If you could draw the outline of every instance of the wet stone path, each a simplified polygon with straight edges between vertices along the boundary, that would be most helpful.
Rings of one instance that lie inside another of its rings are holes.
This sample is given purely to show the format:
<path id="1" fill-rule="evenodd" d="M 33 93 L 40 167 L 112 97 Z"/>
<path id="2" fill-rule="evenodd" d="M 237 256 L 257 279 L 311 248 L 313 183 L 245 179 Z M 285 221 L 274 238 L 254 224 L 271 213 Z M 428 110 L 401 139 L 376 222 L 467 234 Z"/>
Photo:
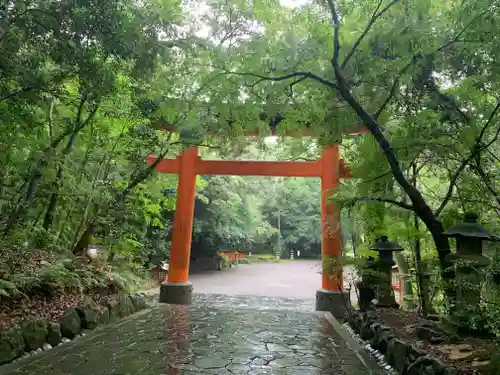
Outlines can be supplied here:
<path id="1" fill-rule="evenodd" d="M 380 370 L 348 336 L 335 321 L 325 314 L 312 312 L 312 302 L 282 298 L 209 295 L 196 295 L 193 305 L 189 306 L 158 305 L 128 318 L 118 324 L 102 327 L 70 343 L 40 354 L 0 368 L 0 375 L 19 375 L 23 374 L 44 375 L 165 375 L 212 374 L 217 375 L 236 374 L 257 375 L 261 374 L 306 375 L 381 375 Z"/>

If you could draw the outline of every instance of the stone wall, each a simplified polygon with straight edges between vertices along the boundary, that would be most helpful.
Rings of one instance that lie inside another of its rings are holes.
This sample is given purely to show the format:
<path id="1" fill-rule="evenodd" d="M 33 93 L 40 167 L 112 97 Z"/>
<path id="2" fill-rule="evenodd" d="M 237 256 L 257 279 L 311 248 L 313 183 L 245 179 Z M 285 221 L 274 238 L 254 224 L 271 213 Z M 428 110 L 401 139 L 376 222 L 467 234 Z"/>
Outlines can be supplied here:
<path id="1" fill-rule="evenodd" d="M 349 317 L 348 322 L 353 331 L 366 343 L 369 348 L 382 354 L 385 358 L 385 362 L 390 365 L 396 374 L 405 375 L 457 375 L 454 368 L 449 367 L 438 358 L 434 358 L 413 343 L 409 342 L 397 337 L 396 333 L 391 327 L 383 325 L 375 311 L 362 312 L 356 311 Z"/>
<path id="2" fill-rule="evenodd" d="M 29 318 L 8 330 L 0 331 L 0 365 L 14 361 L 20 358 L 38 353 L 61 344 L 66 343 L 80 335 L 84 335 L 86 330 L 93 330 L 99 325 L 108 323 L 147 308 L 146 299 L 141 295 L 136 294 L 132 295 L 121 295 L 114 301 L 109 303 L 105 306 L 98 305 L 90 298 L 85 299 L 81 306 L 70 309 L 57 323 L 35 318 Z"/>

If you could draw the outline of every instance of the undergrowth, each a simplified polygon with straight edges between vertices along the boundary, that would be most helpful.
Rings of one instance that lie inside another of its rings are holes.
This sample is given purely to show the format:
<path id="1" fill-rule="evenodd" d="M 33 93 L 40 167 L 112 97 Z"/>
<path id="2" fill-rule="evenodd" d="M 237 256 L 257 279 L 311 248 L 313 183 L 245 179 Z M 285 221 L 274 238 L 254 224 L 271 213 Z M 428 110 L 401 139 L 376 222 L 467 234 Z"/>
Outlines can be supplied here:
<path id="1" fill-rule="evenodd" d="M 35 295 L 51 296 L 60 294 L 78 292 L 83 293 L 87 291 L 102 289 L 113 289 L 117 291 L 134 291 L 141 285 L 146 275 L 143 270 L 129 263 L 115 264 L 108 263 L 103 259 L 94 259 L 90 265 L 85 259 L 73 257 L 67 254 L 61 255 L 44 251 L 19 249 L 11 250 L 1 249 L 0 254 L 0 302 L 5 303 L 31 297 Z"/>

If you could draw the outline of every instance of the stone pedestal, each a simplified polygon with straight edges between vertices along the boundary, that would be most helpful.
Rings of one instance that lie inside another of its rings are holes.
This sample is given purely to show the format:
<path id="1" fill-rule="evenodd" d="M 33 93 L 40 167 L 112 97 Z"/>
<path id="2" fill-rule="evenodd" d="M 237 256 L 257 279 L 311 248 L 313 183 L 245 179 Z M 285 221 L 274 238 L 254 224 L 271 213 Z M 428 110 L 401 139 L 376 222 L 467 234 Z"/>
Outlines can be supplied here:
<path id="1" fill-rule="evenodd" d="M 376 305 L 378 307 L 399 308 L 399 305 L 396 301 L 394 292 L 392 288 L 392 266 L 396 263 L 391 259 L 383 259 L 381 256 L 378 262 L 379 273 L 378 271 L 377 294 L 376 299 L 377 297 L 378 301 Z"/>
<path id="2" fill-rule="evenodd" d="M 342 291 L 331 291 L 323 289 L 319 289 L 316 293 L 316 311 L 327 311 L 331 313 L 335 318 L 340 320 L 345 318 L 347 315 L 347 311 L 351 306 L 349 293 Z"/>
<path id="3" fill-rule="evenodd" d="M 456 312 L 459 318 L 468 311 L 471 316 L 477 313 L 474 312 L 479 309 L 481 304 L 481 286 L 485 276 L 484 269 L 488 267 L 490 263 L 489 259 L 483 255 L 459 254 L 449 254 L 446 259 L 455 266 L 456 298 Z"/>
<path id="4" fill-rule="evenodd" d="M 161 284 L 159 302 L 162 303 L 172 304 L 187 305 L 191 304 L 192 300 L 193 288 L 192 284 L 190 282 L 182 283 L 167 283 L 169 282 Z"/>
<path id="5" fill-rule="evenodd" d="M 484 315 L 481 304 L 481 289 L 485 274 L 484 271 L 490 264 L 490 260 L 482 254 L 482 247 L 483 241 L 500 241 L 500 238 L 488 232 L 482 225 L 478 223 L 479 214 L 472 212 L 467 212 L 464 216 L 464 221 L 443 233 L 445 236 L 456 239 L 456 253 L 448 254 L 446 258 L 447 263 L 454 265 L 456 273 L 456 299 L 451 309 L 451 315 L 457 326 L 460 333 L 473 333 L 482 335 L 490 332 L 487 322 L 488 317 Z"/>

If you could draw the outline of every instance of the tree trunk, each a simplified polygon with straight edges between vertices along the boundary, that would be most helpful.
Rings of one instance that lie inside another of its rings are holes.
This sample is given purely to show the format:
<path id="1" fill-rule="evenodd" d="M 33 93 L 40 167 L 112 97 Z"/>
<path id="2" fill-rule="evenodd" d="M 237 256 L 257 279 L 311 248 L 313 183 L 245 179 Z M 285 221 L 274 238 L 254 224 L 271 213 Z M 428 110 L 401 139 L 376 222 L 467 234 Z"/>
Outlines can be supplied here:
<path id="1" fill-rule="evenodd" d="M 417 282 L 420 305 L 420 309 L 423 316 L 427 316 L 430 311 L 429 288 L 427 281 L 427 275 L 424 275 L 424 269 L 426 272 L 426 269 L 422 263 L 421 254 L 421 249 L 420 226 L 418 214 L 413 213 L 413 222 L 415 231 L 417 235 L 414 242 L 414 256 Z M 417 161 L 412 164 L 412 182 L 416 189 L 418 187 L 418 170 Z"/>
<path id="2" fill-rule="evenodd" d="M 25 196 L 16 205 L 9 216 L 6 226 L 3 231 L 4 235 L 9 233 L 16 225 L 19 220 L 22 216 L 23 211 L 26 212 L 28 207 L 33 203 L 39 183 L 50 158 L 62 141 L 70 134 L 79 133 L 91 120 L 97 111 L 98 105 L 93 109 L 85 121 L 81 122 L 80 120 L 84 104 L 86 99 L 82 99 L 78 111 L 76 126 L 67 130 L 51 141 L 49 146 L 44 149 L 41 157 L 38 161 L 30 176 L 26 177 L 25 184 L 28 185 Z"/>
<path id="3" fill-rule="evenodd" d="M 58 230 L 57 229 L 56 239 L 59 240 L 65 228 L 69 218 L 73 215 L 74 211 L 78 209 L 78 205 L 75 203 L 68 208 L 65 215 L 64 219 L 59 221 Z M 78 183 L 80 184 L 84 183 L 85 178 L 85 174 L 84 172 L 87 165 L 90 159 L 91 151 L 91 147 L 89 147 L 86 152 L 85 158 L 80 168 L 82 172 Z M 92 194 L 95 183 L 96 178 L 94 178 L 92 182 L 92 189 L 90 195 Z M 101 167 L 102 161 L 99 165 L 99 169 Z M 102 158 L 105 160 L 105 157 Z"/>
<path id="4" fill-rule="evenodd" d="M 79 256 L 83 254 L 85 254 L 84 253 L 88 247 L 91 238 L 96 227 L 96 221 L 91 221 L 87 226 L 85 230 L 74 247 L 73 250 L 73 254 Z"/>
<path id="5" fill-rule="evenodd" d="M 169 148 L 168 145 L 160 154 L 154 163 L 149 166 L 132 177 L 129 183 L 125 189 L 117 195 L 116 199 L 111 203 L 107 205 L 97 213 L 96 218 L 91 221 L 87 226 L 84 232 L 73 248 L 73 255 L 81 255 L 86 248 L 84 245 L 87 245 L 95 229 L 99 217 L 106 215 L 113 206 L 117 207 L 125 201 L 136 186 L 152 175 L 156 168 L 168 152 Z M 167 139 L 168 144 L 170 142 L 172 135 L 171 132 Z"/>
<path id="6" fill-rule="evenodd" d="M 450 265 L 446 258 L 447 255 L 451 253 L 448 239 L 442 235 L 444 229 L 442 223 L 434 214 L 432 210 L 418 189 L 411 184 L 405 176 L 398 159 L 393 149 L 391 144 L 382 132 L 380 124 L 367 112 L 352 94 L 339 66 L 334 63 L 335 76 L 338 82 L 337 89 L 341 96 L 354 111 L 375 139 L 386 158 L 390 167 L 393 177 L 407 195 L 411 202 L 415 212 L 426 226 L 430 232 L 435 243 L 440 263 L 443 279 L 448 279 L 454 275 L 447 270 Z M 451 292 L 448 287 L 447 293 Z"/>
<path id="7" fill-rule="evenodd" d="M 426 275 L 424 275 L 424 270 L 426 270 L 422 263 L 421 254 L 421 242 L 420 235 L 418 234 L 414 242 L 415 267 L 416 271 L 417 282 L 419 295 L 420 305 L 421 312 L 423 316 L 427 316 L 430 307 L 429 302 L 429 295 L 428 284 L 426 281 Z M 414 218 L 414 227 L 417 233 L 419 233 L 419 219 L 415 213 Z"/>
<path id="8" fill-rule="evenodd" d="M 46 213 L 44 217 L 43 226 L 44 230 L 49 230 L 53 223 L 58 202 L 59 195 L 59 191 L 62 185 L 64 164 L 65 164 L 65 159 L 70 153 L 75 143 L 77 137 L 79 133 L 82 128 L 79 129 L 72 133 L 69 139 L 67 144 L 62 153 L 62 159 L 59 163 L 57 171 L 56 178 L 53 184 L 53 191 L 49 200 L 49 204 Z"/>
<path id="9" fill-rule="evenodd" d="M 355 259 L 357 256 L 357 235 L 355 231 L 353 230 L 351 233 L 351 242 L 353 251 L 353 255 Z"/>

